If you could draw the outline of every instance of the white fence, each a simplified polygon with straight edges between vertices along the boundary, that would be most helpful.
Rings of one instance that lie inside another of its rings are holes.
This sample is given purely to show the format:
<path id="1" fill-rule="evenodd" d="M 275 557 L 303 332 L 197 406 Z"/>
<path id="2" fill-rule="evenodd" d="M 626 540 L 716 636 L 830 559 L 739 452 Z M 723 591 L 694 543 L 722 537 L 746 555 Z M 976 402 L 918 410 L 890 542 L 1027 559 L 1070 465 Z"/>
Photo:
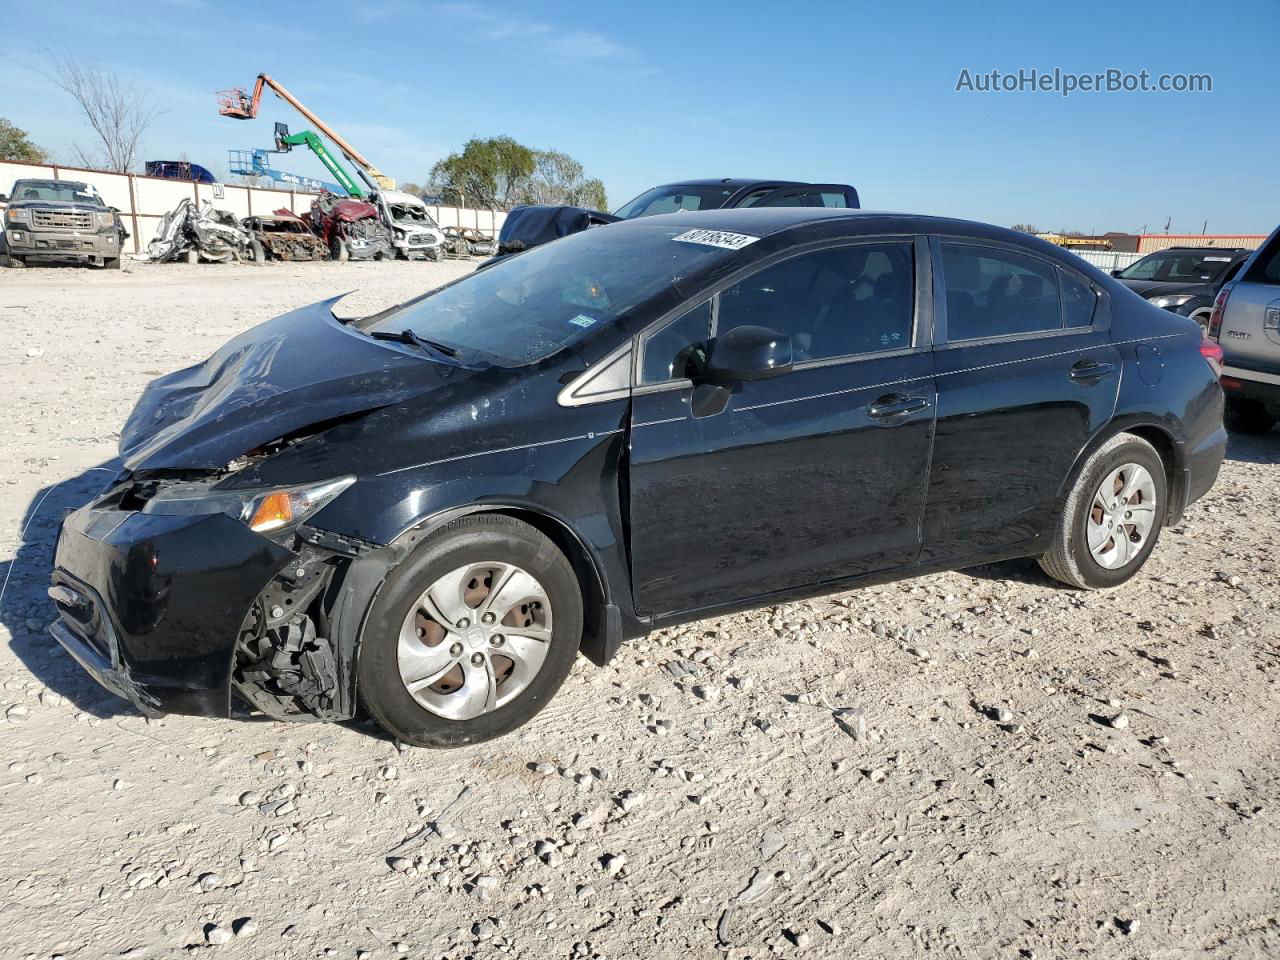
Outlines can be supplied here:
<path id="1" fill-rule="evenodd" d="M 1108 251 L 1071 251 L 1077 255 L 1105 272 L 1124 268 L 1142 258 L 1146 254 Z"/>
<path id="2" fill-rule="evenodd" d="M 230 184 L 210 184 L 51 165 L 35 165 L 0 162 L 0 193 L 7 194 L 17 179 L 55 179 L 85 182 L 95 187 L 108 205 L 117 208 L 130 234 L 133 252 L 140 252 L 155 235 L 159 220 L 185 197 L 197 202 L 208 200 L 216 207 L 230 211 L 238 218 L 268 214 L 282 207 L 300 215 L 309 210 L 316 194 L 307 191 L 250 187 Z M 451 207 L 432 207 L 434 217 L 441 226 L 473 227 L 496 236 L 506 216 L 503 212 Z"/>

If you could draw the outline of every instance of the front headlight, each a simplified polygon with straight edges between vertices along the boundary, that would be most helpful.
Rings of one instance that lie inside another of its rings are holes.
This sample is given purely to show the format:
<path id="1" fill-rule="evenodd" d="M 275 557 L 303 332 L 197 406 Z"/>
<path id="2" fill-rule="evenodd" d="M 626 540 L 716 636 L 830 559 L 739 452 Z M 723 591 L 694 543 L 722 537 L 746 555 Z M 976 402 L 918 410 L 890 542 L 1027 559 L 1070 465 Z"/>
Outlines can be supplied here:
<path id="1" fill-rule="evenodd" d="M 25 208 L 10 208 L 6 210 L 6 217 L 9 222 L 14 223 L 19 222 L 26 223 L 30 222 L 30 210 Z"/>
<path id="2" fill-rule="evenodd" d="M 101 228 L 114 226 L 114 215 L 109 212 L 104 213 L 100 212 L 96 214 L 97 226 Z"/>
<path id="3" fill-rule="evenodd" d="M 1149 302 L 1158 307 L 1168 309 L 1175 308 L 1181 306 L 1190 300 L 1193 299 L 1194 295 L 1171 295 L 1169 296 L 1159 296 L 1152 298 Z"/>
<path id="4" fill-rule="evenodd" d="M 355 477 L 345 477 L 332 481 L 282 488 L 217 491 L 196 483 L 177 483 L 161 488 L 143 507 L 143 513 L 163 515 L 188 515 L 225 514 L 240 520 L 257 533 L 268 533 L 294 526 L 319 510 L 355 482 Z"/>

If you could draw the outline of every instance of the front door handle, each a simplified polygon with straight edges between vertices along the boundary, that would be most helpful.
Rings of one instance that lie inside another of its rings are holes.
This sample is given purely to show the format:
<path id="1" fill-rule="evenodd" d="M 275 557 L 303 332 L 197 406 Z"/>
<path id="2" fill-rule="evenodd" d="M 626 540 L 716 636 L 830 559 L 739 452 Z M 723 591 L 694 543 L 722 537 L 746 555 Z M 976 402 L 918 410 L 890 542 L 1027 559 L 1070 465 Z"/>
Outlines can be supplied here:
<path id="1" fill-rule="evenodd" d="M 899 393 L 894 393 L 880 397 L 866 408 L 868 416 L 873 419 L 881 421 L 897 421 L 905 418 L 911 414 L 926 409 L 931 405 L 927 397 L 910 396 Z"/>
<path id="2" fill-rule="evenodd" d="M 1114 364 L 1107 362 L 1102 362 L 1086 359 L 1078 362 L 1070 369 L 1069 376 L 1074 382 L 1093 383 L 1113 373 L 1116 368 Z"/>

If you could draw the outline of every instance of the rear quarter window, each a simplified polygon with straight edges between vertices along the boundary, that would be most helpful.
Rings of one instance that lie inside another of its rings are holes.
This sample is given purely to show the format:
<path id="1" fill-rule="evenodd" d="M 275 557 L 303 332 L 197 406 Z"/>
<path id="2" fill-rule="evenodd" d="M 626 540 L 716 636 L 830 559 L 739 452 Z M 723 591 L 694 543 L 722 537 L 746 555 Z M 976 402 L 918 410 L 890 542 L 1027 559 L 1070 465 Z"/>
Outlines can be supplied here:
<path id="1" fill-rule="evenodd" d="M 1244 282 L 1280 285 L 1280 231 L 1276 231 L 1268 241 L 1258 255 L 1252 266 L 1242 278 Z"/>

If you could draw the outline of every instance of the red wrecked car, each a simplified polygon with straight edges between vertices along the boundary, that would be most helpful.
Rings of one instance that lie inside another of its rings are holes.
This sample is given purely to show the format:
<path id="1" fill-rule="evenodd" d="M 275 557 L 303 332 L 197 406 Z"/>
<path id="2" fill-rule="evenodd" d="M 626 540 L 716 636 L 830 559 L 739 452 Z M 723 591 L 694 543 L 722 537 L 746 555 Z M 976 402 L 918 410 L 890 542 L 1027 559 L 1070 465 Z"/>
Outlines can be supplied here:
<path id="1" fill-rule="evenodd" d="M 325 242 L 332 260 L 392 258 L 393 250 L 390 233 L 380 220 L 376 207 L 365 201 L 323 193 L 313 202 L 310 214 L 312 230 Z"/>

